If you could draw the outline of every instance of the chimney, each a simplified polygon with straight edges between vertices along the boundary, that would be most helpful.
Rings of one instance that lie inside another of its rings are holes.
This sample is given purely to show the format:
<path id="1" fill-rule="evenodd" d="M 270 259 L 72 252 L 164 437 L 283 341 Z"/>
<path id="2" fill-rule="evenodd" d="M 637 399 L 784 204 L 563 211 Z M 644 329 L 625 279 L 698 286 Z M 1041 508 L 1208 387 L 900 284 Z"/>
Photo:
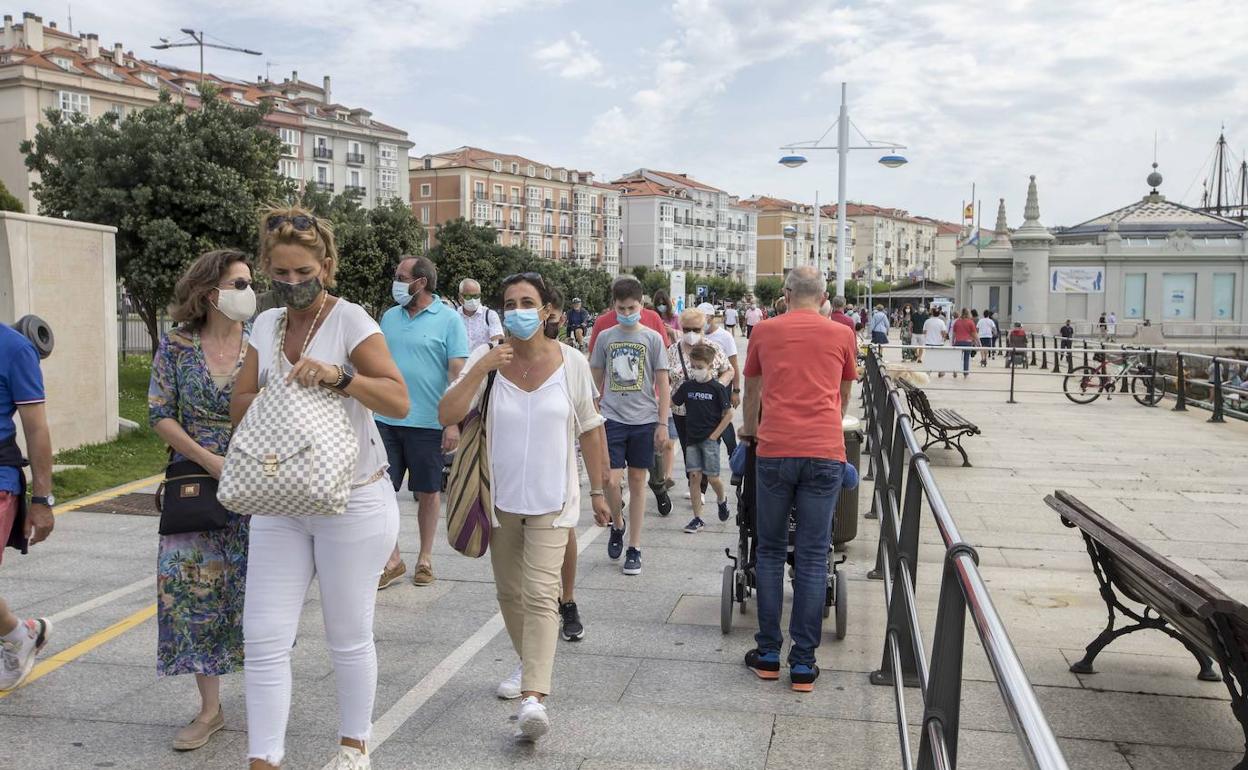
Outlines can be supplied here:
<path id="1" fill-rule="evenodd" d="M 331 97 L 331 77 L 327 75 L 323 79 L 323 103 L 327 105 L 333 103 Z"/>
<path id="2" fill-rule="evenodd" d="M 48 26 L 53 30 L 57 29 L 57 22 L 53 21 L 51 21 Z"/>
<path id="3" fill-rule="evenodd" d="M 86 34 L 86 55 L 88 59 L 93 59 L 98 58 L 100 54 L 99 43 L 99 34 L 91 33 Z"/>
<path id="4" fill-rule="evenodd" d="M 292 70 L 292 74 L 291 79 L 292 82 L 297 82 L 299 79 L 297 70 Z"/>
<path id="5" fill-rule="evenodd" d="M 123 43 L 115 43 L 112 56 L 113 61 L 116 66 L 124 66 L 124 60 Z"/>
<path id="6" fill-rule="evenodd" d="M 42 19 L 32 12 L 23 12 L 23 36 L 27 47 L 37 51 L 42 51 L 44 47 L 43 30 Z"/>
<path id="7" fill-rule="evenodd" d="M 12 49 L 15 45 L 16 39 L 15 30 L 13 24 L 13 18 L 11 14 L 4 14 L 4 29 L 3 46 L 7 49 Z"/>

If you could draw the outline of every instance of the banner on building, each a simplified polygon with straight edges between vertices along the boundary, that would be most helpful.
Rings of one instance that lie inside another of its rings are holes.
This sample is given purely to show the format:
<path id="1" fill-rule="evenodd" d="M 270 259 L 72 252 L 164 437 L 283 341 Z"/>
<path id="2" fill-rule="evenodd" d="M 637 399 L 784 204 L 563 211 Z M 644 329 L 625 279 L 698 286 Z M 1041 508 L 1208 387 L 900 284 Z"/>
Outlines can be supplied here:
<path id="1" fill-rule="evenodd" d="M 1050 267 L 1050 293 L 1067 293 L 1100 294 L 1104 293 L 1104 268 L 1100 267 L 1091 266 L 1087 267 Z"/>

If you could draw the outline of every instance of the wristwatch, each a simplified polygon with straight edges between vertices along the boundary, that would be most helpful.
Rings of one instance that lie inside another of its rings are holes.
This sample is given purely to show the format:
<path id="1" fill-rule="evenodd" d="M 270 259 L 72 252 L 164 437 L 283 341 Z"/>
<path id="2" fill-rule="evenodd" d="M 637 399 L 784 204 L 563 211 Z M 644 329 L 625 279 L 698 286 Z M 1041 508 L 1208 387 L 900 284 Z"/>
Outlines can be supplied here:
<path id="1" fill-rule="evenodd" d="M 54 494 L 50 494 L 47 496 L 31 496 L 31 503 L 34 504 L 45 505 L 49 507 L 55 506 L 56 500 Z"/>
<path id="2" fill-rule="evenodd" d="M 737 387 L 733 387 L 732 389 L 732 393 L 741 393 L 741 388 Z"/>

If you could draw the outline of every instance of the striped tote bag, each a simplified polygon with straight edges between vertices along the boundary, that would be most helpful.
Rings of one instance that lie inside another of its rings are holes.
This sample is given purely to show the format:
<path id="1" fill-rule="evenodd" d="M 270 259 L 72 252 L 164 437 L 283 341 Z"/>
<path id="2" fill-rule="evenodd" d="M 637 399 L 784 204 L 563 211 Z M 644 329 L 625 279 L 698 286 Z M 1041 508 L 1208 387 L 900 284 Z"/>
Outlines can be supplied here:
<path id="1" fill-rule="evenodd" d="M 483 556 L 488 551 L 492 521 L 492 499 L 490 487 L 490 467 L 486 433 L 486 418 L 490 393 L 497 373 L 492 371 L 488 374 L 485 387 L 477 407 L 469 412 L 462 425 L 459 445 L 450 469 L 447 490 L 447 536 L 450 545 L 461 554 L 475 558 Z"/>

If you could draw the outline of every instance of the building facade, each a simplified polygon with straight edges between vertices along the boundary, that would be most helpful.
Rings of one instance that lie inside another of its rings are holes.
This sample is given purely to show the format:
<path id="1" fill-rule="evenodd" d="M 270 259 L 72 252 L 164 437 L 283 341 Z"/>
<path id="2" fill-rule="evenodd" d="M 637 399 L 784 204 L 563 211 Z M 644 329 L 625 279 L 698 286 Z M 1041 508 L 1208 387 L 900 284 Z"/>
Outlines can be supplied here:
<path id="1" fill-rule="evenodd" d="M 0 51 L 0 179 L 32 213 L 39 206 L 29 190 L 35 176 L 27 170 L 18 146 L 33 137 L 47 110 L 56 109 L 94 119 L 111 112 L 122 117 L 156 103 L 163 89 L 193 108 L 200 104 L 200 74 L 139 59 L 119 42 L 106 50 L 95 34 L 71 35 L 29 11 L 18 24 L 6 14 Z M 393 197 L 406 200 L 407 188 L 400 178 L 405 171 L 404 158 L 412 145 L 404 131 L 375 121 L 367 110 L 340 105 L 332 101 L 329 76 L 318 86 L 300 81 L 296 72 L 280 84 L 259 78 L 255 83 L 205 73 L 203 80 L 220 90 L 223 97 L 242 106 L 256 106 L 265 98 L 273 105 L 264 122 L 281 137 L 287 148 L 277 170 L 301 185 L 317 180 L 339 192 L 354 188 L 366 206 Z"/>
<path id="2" fill-rule="evenodd" d="M 1049 230 L 1040 223 L 1039 199 L 1034 176 L 1030 180 L 1023 227 L 1003 233 L 1004 207 L 998 216 L 998 231 L 986 248 L 962 247 L 955 262 L 958 304 L 996 309 L 1036 330 L 1055 330 L 1067 319 L 1086 323 L 1098 320 L 1101 313 L 1115 313 L 1120 336 L 1131 336 L 1137 327 L 1161 326 L 1164 338 L 1203 337 L 1216 325 L 1242 326 L 1248 310 L 1243 286 L 1248 273 L 1248 224 L 1170 202 L 1158 190 L 1162 177 L 1154 172 L 1147 181 L 1153 189 L 1141 200 L 1072 227 Z"/>
<path id="3" fill-rule="evenodd" d="M 927 270 L 930 278 L 936 271 L 936 251 L 937 221 L 915 216 L 901 209 L 849 202 L 847 206 L 847 224 L 852 223 L 852 273 L 855 278 L 891 282 L 906 279 L 920 270 Z M 833 204 L 822 208 L 823 214 L 835 221 L 838 207 Z"/>
<path id="4" fill-rule="evenodd" d="M 754 286 L 757 273 L 757 210 L 726 192 L 681 174 L 651 170 L 642 168 L 612 182 L 619 191 L 623 237 L 622 269 L 640 266 L 667 271 L 682 270 L 696 274 L 724 276 Z"/>
<path id="5" fill-rule="evenodd" d="M 755 196 L 742 202 L 756 210 L 758 221 L 757 252 L 757 276 L 782 277 L 795 267 L 806 265 L 817 266 L 817 259 L 821 256 L 826 274 L 835 279 L 836 229 L 835 209 L 830 218 L 822 209 L 818 220 L 819 244 L 816 239 L 815 206 L 769 196 Z"/>
<path id="6" fill-rule="evenodd" d="M 436 226 L 459 217 L 497 230 L 499 243 L 524 247 L 545 258 L 572 261 L 583 267 L 595 267 L 615 274 L 620 269 L 620 192 L 612 186 L 596 182 L 592 173 L 547 164 L 525 158 L 472 147 L 463 147 L 450 151 L 410 159 L 409 190 L 413 212 L 424 223 L 432 243 Z"/>

